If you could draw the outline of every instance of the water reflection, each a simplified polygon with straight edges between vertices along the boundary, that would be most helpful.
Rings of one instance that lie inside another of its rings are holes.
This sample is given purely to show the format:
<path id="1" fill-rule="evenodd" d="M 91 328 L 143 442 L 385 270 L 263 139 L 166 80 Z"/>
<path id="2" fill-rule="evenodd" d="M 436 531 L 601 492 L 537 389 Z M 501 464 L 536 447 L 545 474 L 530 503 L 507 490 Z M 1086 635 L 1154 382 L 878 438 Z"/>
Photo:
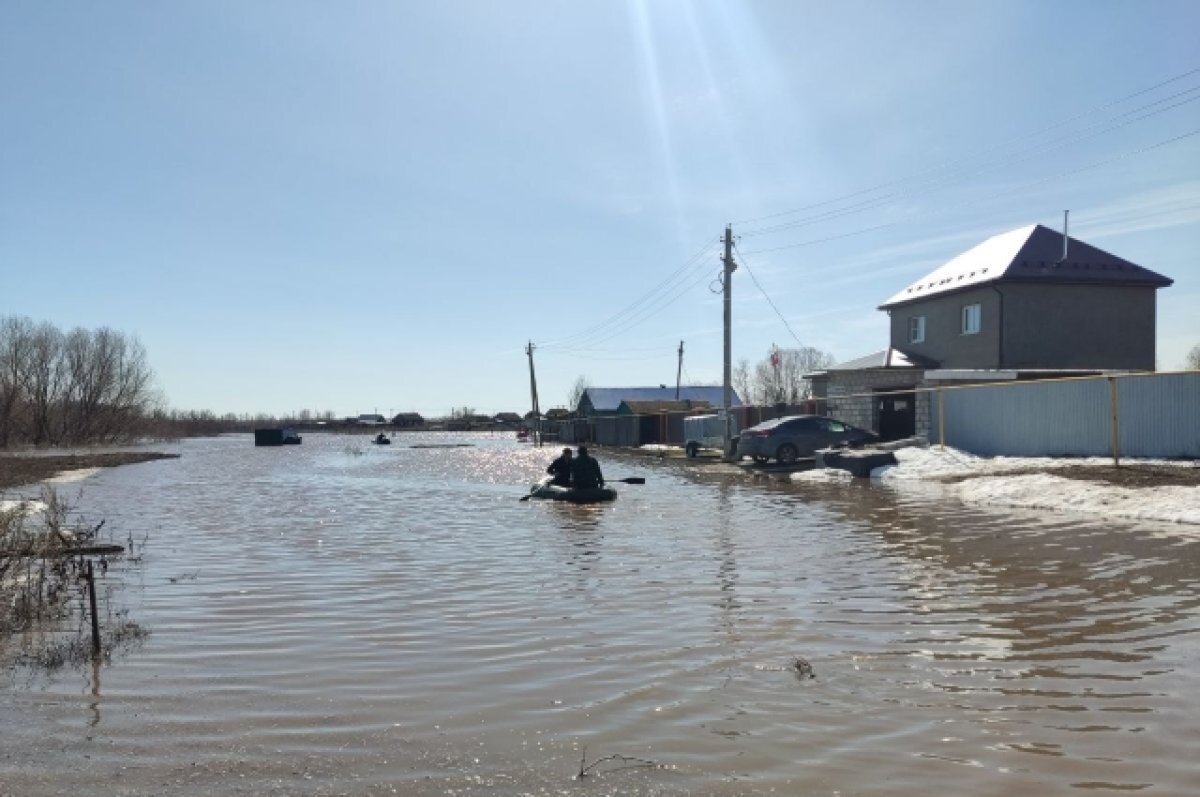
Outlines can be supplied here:
<path id="1" fill-rule="evenodd" d="M 1195 782 L 1190 749 L 1200 704 L 1198 545 L 1163 528 L 1027 513 L 988 513 L 863 485 L 754 484 L 627 462 L 620 472 L 653 477 L 603 507 L 517 501 L 554 453 L 479 434 L 461 449 L 360 446 L 344 438 L 316 435 L 294 450 L 257 450 L 236 439 L 187 442 L 180 460 L 103 472 L 84 485 L 88 510 L 137 539 L 149 534 L 142 571 L 133 579 L 114 562 L 131 615 L 154 631 L 144 647 L 125 658 L 89 680 L 89 728 L 98 727 L 103 706 L 105 747 L 92 750 L 58 684 L 37 692 L 15 685 L 2 696 L 0 779 L 12 793 L 41 795 L 118 782 L 128 793 L 153 793 L 171 782 L 201 793 L 524 793 L 561 791 L 587 745 L 590 759 L 622 752 L 669 764 L 669 769 L 607 774 L 592 785 L 621 794 L 881 793 L 924 796 L 970 778 L 977 793 L 1050 792 L 1103 787 L 1186 794 Z M 800 681 L 785 666 L 797 654 L 812 661 L 818 679 Z M 47 776 L 64 751 L 88 766 Z"/>

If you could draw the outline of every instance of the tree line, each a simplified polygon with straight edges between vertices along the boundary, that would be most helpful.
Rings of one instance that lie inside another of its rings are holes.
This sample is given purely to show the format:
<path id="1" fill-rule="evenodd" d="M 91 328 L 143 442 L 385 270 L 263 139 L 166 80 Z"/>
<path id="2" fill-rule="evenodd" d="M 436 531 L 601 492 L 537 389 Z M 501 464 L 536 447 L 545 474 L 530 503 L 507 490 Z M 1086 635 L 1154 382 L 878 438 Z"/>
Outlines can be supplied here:
<path id="1" fill-rule="evenodd" d="M 0 448 L 18 444 L 59 445 L 120 442 L 142 435 L 147 419 L 159 407 L 160 399 L 144 348 L 137 338 L 107 327 L 90 330 L 78 327 L 65 332 L 49 322 L 37 323 L 26 317 L 0 317 Z"/>

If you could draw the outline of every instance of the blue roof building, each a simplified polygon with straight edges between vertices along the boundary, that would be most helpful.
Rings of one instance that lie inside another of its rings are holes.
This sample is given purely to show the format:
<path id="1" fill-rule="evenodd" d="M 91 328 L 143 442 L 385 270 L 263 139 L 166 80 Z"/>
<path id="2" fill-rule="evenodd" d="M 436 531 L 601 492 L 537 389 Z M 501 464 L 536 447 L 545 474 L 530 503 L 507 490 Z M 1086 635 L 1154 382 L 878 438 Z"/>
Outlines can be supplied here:
<path id="1" fill-rule="evenodd" d="M 604 388 L 590 387 L 586 389 L 581 397 L 577 410 L 578 414 L 583 417 L 602 415 L 616 415 L 622 402 L 655 402 L 674 401 L 676 397 L 676 387 L 658 386 L 660 387 L 628 387 Z M 718 408 L 723 406 L 723 385 L 705 385 L 703 386 L 680 386 L 678 395 L 678 399 L 696 402 L 707 402 L 711 407 Z M 733 407 L 741 406 L 742 402 L 736 391 L 732 390 L 731 403 Z"/>

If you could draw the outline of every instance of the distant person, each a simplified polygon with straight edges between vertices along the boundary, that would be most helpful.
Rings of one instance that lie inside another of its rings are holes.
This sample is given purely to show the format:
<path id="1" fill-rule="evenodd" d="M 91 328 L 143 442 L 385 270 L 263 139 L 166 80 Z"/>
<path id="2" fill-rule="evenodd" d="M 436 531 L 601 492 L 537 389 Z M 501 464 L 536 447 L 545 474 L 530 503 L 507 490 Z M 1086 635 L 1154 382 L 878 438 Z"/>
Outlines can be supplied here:
<path id="1" fill-rule="evenodd" d="M 552 476 L 551 484 L 566 487 L 571 486 L 572 468 L 572 450 L 569 448 L 564 448 L 561 455 L 551 463 L 546 472 Z"/>
<path id="2" fill-rule="evenodd" d="M 572 484 L 577 489 L 595 489 L 604 487 L 605 482 L 598 462 L 588 454 L 586 446 L 578 446 L 578 453 L 571 466 Z"/>

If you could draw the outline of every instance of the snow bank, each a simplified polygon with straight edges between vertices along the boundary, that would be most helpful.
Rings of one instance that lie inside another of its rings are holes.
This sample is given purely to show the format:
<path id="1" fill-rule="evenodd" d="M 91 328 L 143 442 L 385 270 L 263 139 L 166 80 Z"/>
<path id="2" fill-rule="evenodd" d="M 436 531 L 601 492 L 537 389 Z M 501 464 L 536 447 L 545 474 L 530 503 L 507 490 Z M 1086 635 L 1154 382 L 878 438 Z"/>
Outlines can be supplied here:
<path id="1" fill-rule="evenodd" d="M 967 503 L 1081 512 L 1115 518 L 1161 521 L 1200 525 L 1200 486 L 1163 486 L 1132 489 L 1109 484 L 1065 478 L 1049 474 L 1018 475 L 975 478 L 950 486 L 960 499 Z"/>
<path id="2" fill-rule="evenodd" d="M 793 473 L 790 477 L 792 481 L 807 483 L 845 483 L 853 481 L 855 477 L 849 471 L 833 468 L 819 468 L 810 470 Z"/>
<path id="3" fill-rule="evenodd" d="M 927 449 L 907 448 L 895 451 L 898 464 L 874 469 L 872 479 L 897 489 L 934 488 L 970 504 L 1082 512 L 1095 516 L 1192 524 L 1200 525 L 1200 486 L 1166 486 L 1131 488 L 1099 482 L 1065 478 L 1052 474 L 1056 468 L 1112 465 L 1110 458 L 1067 459 L 1063 458 L 979 457 L 955 449 L 931 447 Z M 1145 464 L 1190 466 L 1190 464 L 1160 460 L 1135 460 Z M 945 483 L 939 481 L 953 476 L 956 481 Z"/>

